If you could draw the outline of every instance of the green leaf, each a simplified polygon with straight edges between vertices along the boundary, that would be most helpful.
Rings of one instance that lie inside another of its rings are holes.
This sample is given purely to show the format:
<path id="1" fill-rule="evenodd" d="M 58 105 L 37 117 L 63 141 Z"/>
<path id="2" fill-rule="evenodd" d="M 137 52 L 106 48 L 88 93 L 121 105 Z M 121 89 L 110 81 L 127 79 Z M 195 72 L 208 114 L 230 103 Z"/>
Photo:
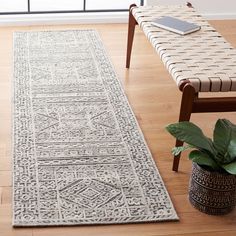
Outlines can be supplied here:
<path id="1" fill-rule="evenodd" d="M 213 135 L 213 144 L 216 149 L 218 153 L 218 155 L 216 156 L 219 161 L 224 158 L 226 151 L 227 153 L 228 146 L 230 142 L 231 138 L 231 130 L 230 125 L 227 120 L 223 119 L 218 119 L 218 120 L 216 123 Z"/>
<path id="2" fill-rule="evenodd" d="M 234 161 L 235 159 L 236 161 L 236 139 L 232 139 L 234 140 L 231 140 L 228 147 L 227 152 L 229 156 L 227 161 L 230 162 Z"/>
<path id="3" fill-rule="evenodd" d="M 236 156 L 234 155 L 235 151 L 235 149 L 236 147 L 234 146 L 229 145 L 227 152 L 223 155 L 225 156 L 219 155 L 219 152 L 215 157 L 214 155 L 214 159 L 218 162 L 217 163 L 221 165 L 230 163 L 234 161 L 235 159 L 236 161 Z"/>
<path id="4" fill-rule="evenodd" d="M 172 150 L 172 154 L 175 156 L 179 155 L 180 153 L 184 151 L 195 147 L 190 145 L 184 145 L 186 146 L 174 147 Z"/>
<path id="5" fill-rule="evenodd" d="M 216 123 L 213 136 L 213 144 L 215 148 L 217 151 L 217 153 L 215 157 L 218 163 L 220 163 L 224 164 L 232 162 L 235 158 L 236 154 L 236 126 L 229 121 L 225 119 L 219 119 Z"/>
<path id="6" fill-rule="evenodd" d="M 201 165 L 209 166 L 210 167 L 214 170 L 219 170 L 220 168 L 216 162 L 206 153 L 202 152 L 198 150 L 193 150 L 189 155 L 189 159 L 198 164 Z"/>
<path id="7" fill-rule="evenodd" d="M 190 122 L 184 121 L 186 122 L 181 122 L 173 124 L 168 125 L 166 128 L 169 133 L 179 140 L 180 140 L 189 144 L 199 149 L 203 149 L 209 152 L 213 155 L 217 154 L 216 153 L 212 143 L 211 139 L 210 139 L 204 135 L 200 128 L 194 124 Z"/>
<path id="8" fill-rule="evenodd" d="M 229 120 L 225 119 L 219 119 L 221 120 L 227 124 L 230 128 L 232 131 L 236 133 L 236 125 L 230 122 Z"/>
<path id="9" fill-rule="evenodd" d="M 236 161 L 233 162 L 228 164 L 222 165 L 223 168 L 229 173 L 233 175 L 236 175 Z"/>

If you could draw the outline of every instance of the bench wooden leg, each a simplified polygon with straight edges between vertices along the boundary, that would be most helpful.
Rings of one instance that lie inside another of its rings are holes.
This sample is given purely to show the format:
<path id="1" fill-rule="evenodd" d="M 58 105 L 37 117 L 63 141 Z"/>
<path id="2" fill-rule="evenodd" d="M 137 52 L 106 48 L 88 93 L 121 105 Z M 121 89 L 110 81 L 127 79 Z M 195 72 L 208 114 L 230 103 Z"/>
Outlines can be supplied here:
<path id="1" fill-rule="evenodd" d="M 137 5 L 133 4 L 131 5 L 130 6 L 129 11 L 129 15 L 128 32 L 127 46 L 126 63 L 126 68 L 129 68 L 130 66 L 130 60 L 132 48 L 133 43 L 133 39 L 135 30 L 135 27 L 137 23 L 133 15 L 132 14 L 131 9 Z"/>
<path id="2" fill-rule="evenodd" d="M 192 112 L 194 100 L 195 99 L 197 95 L 194 88 L 188 83 L 187 83 L 183 86 L 182 93 L 182 98 L 179 117 L 179 122 L 184 121 L 189 121 Z M 172 171 L 178 171 L 179 162 L 181 154 L 174 156 Z M 176 140 L 176 145 L 174 146 L 178 147 L 183 145 L 183 142 L 179 140 Z"/>

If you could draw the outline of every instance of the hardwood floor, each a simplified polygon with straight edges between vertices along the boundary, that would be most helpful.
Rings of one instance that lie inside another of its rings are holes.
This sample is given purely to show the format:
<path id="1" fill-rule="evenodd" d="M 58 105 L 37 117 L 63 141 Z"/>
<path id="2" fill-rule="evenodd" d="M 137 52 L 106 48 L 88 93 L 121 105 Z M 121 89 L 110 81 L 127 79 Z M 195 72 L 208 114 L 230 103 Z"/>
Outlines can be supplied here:
<path id="1" fill-rule="evenodd" d="M 107 25 L 81 25 L 16 27 L 12 27 L 0 28 L 0 100 L 1 107 L 0 118 L 0 236 L 51 236 L 55 235 L 59 236 L 90 235 L 102 236 L 131 235 L 139 236 L 172 235 L 186 235 L 213 236 L 225 235 L 230 236 L 236 235 L 236 210 L 228 215 L 224 216 L 209 216 L 199 212 L 192 207 L 187 198 L 189 176 L 191 169 L 191 163 L 187 159 L 187 154 L 183 154 L 180 164 L 180 171 L 177 173 L 171 171 L 172 161 L 172 157 L 170 151 L 176 141 L 165 130 L 165 126 L 170 123 L 177 122 L 181 95 L 174 82 L 170 77 L 153 49 L 140 29 L 136 27 L 136 31 L 130 69 L 125 69 L 125 61 L 127 26 L 126 24 L 109 24 Z M 112 61 L 142 130 L 159 169 L 180 218 L 180 222 L 170 222 L 139 224 L 116 225 L 102 226 L 90 226 L 31 228 L 12 228 L 11 223 L 11 203 L 12 199 L 11 180 L 11 101 L 12 53 L 12 32 L 19 30 L 37 30 L 78 29 L 83 28 L 94 28 L 98 30 Z M 227 118 L 236 123 L 236 113 L 222 113 L 220 114 L 194 114 L 191 120 L 201 126 L 208 135 L 212 135 L 212 129 L 217 118 Z M 236 21 L 215 21 L 211 23 L 236 47 Z"/>

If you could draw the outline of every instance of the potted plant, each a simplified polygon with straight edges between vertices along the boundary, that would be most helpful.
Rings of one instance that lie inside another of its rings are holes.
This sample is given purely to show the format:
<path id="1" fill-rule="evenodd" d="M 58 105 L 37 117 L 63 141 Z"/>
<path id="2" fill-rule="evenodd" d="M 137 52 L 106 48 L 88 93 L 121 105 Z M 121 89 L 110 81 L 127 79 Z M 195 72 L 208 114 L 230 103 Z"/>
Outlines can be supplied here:
<path id="1" fill-rule="evenodd" d="M 236 202 L 236 125 L 225 119 L 218 119 L 215 125 L 213 136 L 213 140 L 205 136 L 200 128 L 191 122 L 182 122 L 171 124 L 166 127 L 167 131 L 176 138 L 186 143 L 186 146 L 178 147 L 173 148 L 172 153 L 177 156 L 181 152 L 190 148 L 194 149 L 189 153 L 189 158 L 193 163 L 192 173 L 190 181 L 189 194 L 189 199 L 192 205 L 199 210 L 208 214 L 218 215 L 228 213 L 234 209 Z"/>

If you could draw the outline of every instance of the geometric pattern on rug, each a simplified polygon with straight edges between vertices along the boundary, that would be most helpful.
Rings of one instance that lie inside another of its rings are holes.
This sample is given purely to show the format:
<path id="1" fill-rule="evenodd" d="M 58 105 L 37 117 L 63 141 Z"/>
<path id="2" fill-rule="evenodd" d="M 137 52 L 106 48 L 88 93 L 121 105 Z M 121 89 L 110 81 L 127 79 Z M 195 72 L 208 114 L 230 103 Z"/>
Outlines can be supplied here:
<path id="1" fill-rule="evenodd" d="M 126 223 L 171 220 L 177 220 L 178 218 L 169 196 L 144 139 L 138 124 L 98 34 L 95 30 L 67 30 L 63 31 L 47 31 L 15 32 L 14 37 L 14 81 L 13 112 L 13 226 L 41 226 Z"/>

